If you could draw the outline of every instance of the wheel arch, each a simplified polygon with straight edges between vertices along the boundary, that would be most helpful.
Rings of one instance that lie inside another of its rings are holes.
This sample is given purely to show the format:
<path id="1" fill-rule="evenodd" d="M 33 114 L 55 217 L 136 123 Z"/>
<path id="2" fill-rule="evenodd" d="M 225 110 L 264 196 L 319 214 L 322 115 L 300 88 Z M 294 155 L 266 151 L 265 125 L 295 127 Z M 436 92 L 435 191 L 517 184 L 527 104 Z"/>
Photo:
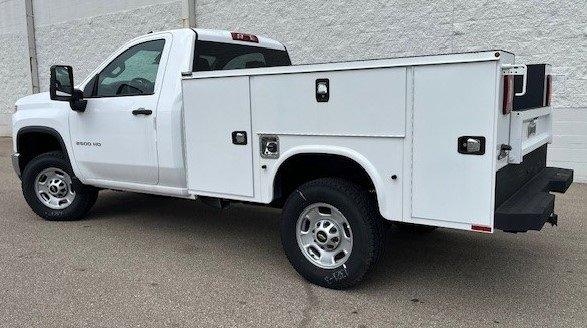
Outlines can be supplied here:
<path id="1" fill-rule="evenodd" d="M 67 148 L 63 138 L 59 132 L 53 128 L 44 126 L 27 126 L 19 129 L 16 135 L 16 139 L 15 143 L 16 147 L 16 151 L 20 154 L 19 161 L 19 165 L 22 171 L 31 160 L 38 155 L 51 151 L 62 151 L 68 163 L 71 165 L 71 163 Z M 43 142 L 36 142 L 40 140 Z"/>
<path id="2" fill-rule="evenodd" d="M 288 150 L 282 154 L 270 171 L 268 183 L 270 201 L 275 201 L 287 197 L 289 191 L 296 190 L 286 187 L 284 191 L 284 178 L 289 169 L 288 164 L 295 163 L 296 159 L 304 158 L 301 162 L 305 164 L 311 161 L 328 157 L 327 165 L 331 163 L 345 163 L 344 169 L 332 174 L 325 174 L 330 172 L 324 170 L 323 164 L 317 175 L 312 175 L 312 171 L 304 167 L 304 172 L 308 172 L 305 179 L 294 179 L 296 183 L 296 187 L 303 183 L 313 179 L 331 176 L 335 177 L 338 176 L 362 184 L 367 181 L 370 184 L 376 195 L 377 202 L 380 213 L 385 213 L 386 207 L 385 196 L 382 178 L 374 166 L 366 157 L 355 150 L 346 147 L 332 146 L 300 146 Z M 349 173 L 346 169 L 353 170 L 361 170 L 353 172 L 358 174 L 358 181 L 354 181 L 348 176 L 342 176 L 338 173 Z"/>

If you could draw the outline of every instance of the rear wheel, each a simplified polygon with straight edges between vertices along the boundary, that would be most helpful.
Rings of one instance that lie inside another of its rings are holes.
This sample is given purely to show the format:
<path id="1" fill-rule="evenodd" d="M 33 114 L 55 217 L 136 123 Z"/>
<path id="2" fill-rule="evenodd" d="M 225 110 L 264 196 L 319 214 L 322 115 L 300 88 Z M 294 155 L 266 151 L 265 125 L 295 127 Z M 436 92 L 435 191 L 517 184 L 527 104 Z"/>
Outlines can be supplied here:
<path id="1" fill-rule="evenodd" d="M 360 282 L 370 272 L 378 257 L 381 250 L 382 230 L 374 199 L 367 192 L 356 185 L 341 179 L 328 178 L 311 181 L 301 186 L 289 196 L 283 210 L 281 224 L 281 235 L 283 247 L 290 262 L 297 272 L 312 283 L 329 288 L 339 289 L 350 287 Z"/>
<path id="2" fill-rule="evenodd" d="M 71 169 L 69 164 L 61 152 L 50 152 L 38 156 L 29 162 L 25 168 L 22 175 L 22 187 L 24 198 L 35 213 L 45 219 L 53 221 L 61 220 L 65 221 L 72 220 L 77 220 L 83 218 L 94 204 L 98 195 L 98 189 L 81 184 L 75 177 Z"/>

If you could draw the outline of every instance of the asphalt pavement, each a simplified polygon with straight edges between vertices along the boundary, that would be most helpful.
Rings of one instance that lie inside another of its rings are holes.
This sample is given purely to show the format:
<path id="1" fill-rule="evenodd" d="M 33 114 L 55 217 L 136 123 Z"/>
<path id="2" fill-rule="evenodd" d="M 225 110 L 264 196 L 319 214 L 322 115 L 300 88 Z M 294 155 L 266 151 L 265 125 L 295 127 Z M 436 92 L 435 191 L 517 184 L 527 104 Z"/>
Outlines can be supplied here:
<path id="1" fill-rule="evenodd" d="M 587 185 L 575 184 L 563 195 L 557 195 L 558 227 L 545 227 L 542 231 L 519 234 L 497 232 L 491 235 L 446 229 L 440 229 L 428 235 L 414 236 L 391 229 L 387 234 L 386 252 L 371 278 L 352 290 L 334 291 L 308 284 L 292 269 L 281 248 L 278 232 L 279 210 L 241 205 L 220 212 L 199 202 L 124 192 L 103 191 L 87 220 L 75 222 L 47 222 L 36 216 L 25 203 L 18 180 L 10 165 L 11 139 L 0 139 L 0 327 L 215 327 L 219 326 L 326 327 L 587 327 L 587 246 Z"/>

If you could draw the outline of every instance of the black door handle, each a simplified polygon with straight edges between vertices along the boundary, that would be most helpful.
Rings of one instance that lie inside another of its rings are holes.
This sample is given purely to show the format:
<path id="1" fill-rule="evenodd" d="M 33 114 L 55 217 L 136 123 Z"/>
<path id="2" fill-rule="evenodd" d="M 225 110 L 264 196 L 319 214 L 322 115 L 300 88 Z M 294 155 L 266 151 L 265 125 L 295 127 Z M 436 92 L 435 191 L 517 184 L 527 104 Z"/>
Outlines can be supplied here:
<path id="1" fill-rule="evenodd" d="M 152 114 L 152 110 L 145 109 L 143 108 L 138 108 L 140 109 L 133 110 L 132 113 L 134 115 L 147 115 L 147 116 Z"/>

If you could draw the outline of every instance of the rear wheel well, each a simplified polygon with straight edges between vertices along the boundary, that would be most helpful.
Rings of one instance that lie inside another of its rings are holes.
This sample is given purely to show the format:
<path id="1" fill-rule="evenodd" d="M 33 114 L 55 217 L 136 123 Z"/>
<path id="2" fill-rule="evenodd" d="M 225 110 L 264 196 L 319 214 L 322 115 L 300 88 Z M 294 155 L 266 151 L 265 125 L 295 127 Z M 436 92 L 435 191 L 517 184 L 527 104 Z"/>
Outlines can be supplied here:
<path id="1" fill-rule="evenodd" d="M 20 154 L 19 159 L 19 165 L 22 171 L 32 159 L 44 153 L 55 151 L 59 151 L 63 152 L 66 159 L 68 159 L 66 150 L 62 140 L 58 133 L 54 130 L 37 128 L 33 129 L 27 129 L 25 128 L 17 133 L 17 152 Z"/>
<path id="2" fill-rule="evenodd" d="M 341 178 L 354 183 L 371 192 L 375 192 L 375 186 L 369 175 L 362 166 L 355 161 L 342 155 L 326 154 L 309 153 L 295 155 L 283 162 L 279 168 L 274 180 L 273 186 L 274 194 L 274 203 L 278 206 L 282 206 L 288 196 L 299 186 L 307 182 L 321 178 L 334 177 Z"/>

